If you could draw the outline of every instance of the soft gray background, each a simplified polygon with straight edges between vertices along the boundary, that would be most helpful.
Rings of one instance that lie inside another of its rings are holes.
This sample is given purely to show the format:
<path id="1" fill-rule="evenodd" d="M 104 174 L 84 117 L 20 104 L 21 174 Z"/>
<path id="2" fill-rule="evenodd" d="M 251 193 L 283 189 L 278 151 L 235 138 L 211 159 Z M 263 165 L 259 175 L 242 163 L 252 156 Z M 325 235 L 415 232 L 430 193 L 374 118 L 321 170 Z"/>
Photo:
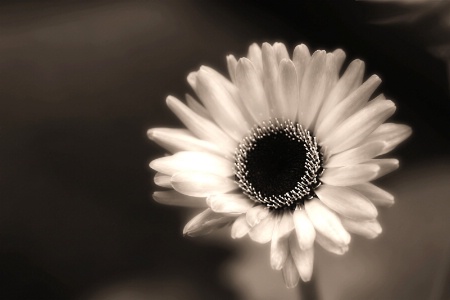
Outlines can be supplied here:
<path id="1" fill-rule="evenodd" d="M 181 97 L 190 90 L 185 79 L 188 73 L 204 64 L 225 72 L 225 54 L 244 56 L 250 42 L 283 41 L 291 48 L 302 41 L 311 48 L 331 50 L 340 47 L 346 50 L 348 60 L 360 58 L 366 61 L 368 74 L 377 73 L 383 80 L 381 90 L 399 105 L 393 121 L 410 124 L 415 134 L 392 155 L 401 158 L 401 169 L 378 182 L 397 196 L 397 205 L 379 212 L 384 231 L 380 238 L 370 241 L 354 237 L 350 252 L 342 258 L 318 250 L 316 261 L 317 283 L 324 299 L 450 299 L 449 245 L 450 185 L 450 108 L 445 48 L 448 42 L 448 23 L 435 21 L 439 12 L 449 12 L 449 5 L 444 5 L 432 14 L 410 20 L 392 19 L 427 7 L 345 1 L 296 3 L 285 1 L 270 4 L 257 1 L 160 1 L 13 2 L 0 4 L 0 238 L 0 299 L 213 299 L 292 299 L 298 291 L 285 289 L 279 273 L 269 270 L 268 249 L 247 241 L 229 242 L 227 231 L 210 238 L 186 239 L 181 236 L 182 227 L 194 211 L 158 205 L 149 197 L 155 188 L 147 163 L 165 152 L 146 139 L 146 129 L 158 126 L 176 127 L 181 125 L 165 106 L 164 98 L 169 94 Z"/>

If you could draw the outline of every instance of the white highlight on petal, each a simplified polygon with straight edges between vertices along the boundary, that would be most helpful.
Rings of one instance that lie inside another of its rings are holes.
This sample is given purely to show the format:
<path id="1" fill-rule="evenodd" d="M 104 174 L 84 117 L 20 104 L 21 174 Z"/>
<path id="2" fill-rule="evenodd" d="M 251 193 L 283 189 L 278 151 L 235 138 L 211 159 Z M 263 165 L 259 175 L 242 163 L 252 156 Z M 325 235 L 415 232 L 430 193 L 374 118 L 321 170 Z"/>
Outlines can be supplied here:
<path id="1" fill-rule="evenodd" d="M 381 235 L 382 230 L 381 226 L 378 221 L 374 219 L 375 220 L 358 221 L 350 219 L 345 218 L 341 218 L 342 225 L 350 232 L 356 234 L 360 235 L 369 239 L 371 239 L 376 238 L 380 233 Z"/>
<path id="2" fill-rule="evenodd" d="M 206 201 L 209 207 L 215 212 L 220 213 L 241 214 L 246 212 L 255 204 L 249 198 L 242 194 L 216 194 L 208 197 Z"/>
<path id="3" fill-rule="evenodd" d="M 366 183 L 362 184 L 356 185 L 349 187 L 360 193 L 366 197 L 373 203 L 376 205 L 385 206 L 390 206 L 394 204 L 394 196 L 386 191 L 382 189 L 371 183 Z"/>
<path id="4" fill-rule="evenodd" d="M 301 278 L 305 283 L 311 280 L 313 270 L 314 252 L 314 248 L 310 247 L 306 249 L 300 249 L 299 244 L 295 235 L 291 235 L 289 240 L 290 250 L 295 265 Z"/>
<path id="5" fill-rule="evenodd" d="M 317 127 L 316 134 L 320 139 L 325 139 L 330 132 L 339 125 L 345 120 L 366 105 L 367 102 L 372 94 L 379 85 L 381 83 L 381 79 L 376 75 L 372 75 L 369 79 L 348 96 L 337 104 L 324 118 Z"/>
<path id="6" fill-rule="evenodd" d="M 351 165 L 343 167 L 331 168 L 326 168 L 321 178 L 321 181 L 327 184 L 337 186 L 345 186 L 358 184 L 367 182 L 375 178 L 380 170 L 380 167 L 374 164 L 359 164 L 355 165 Z"/>
<path id="7" fill-rule="evenodd" d="M 286 119 L 295 120 L 297 113 L 298 109 L 299 95 L 299 88 L 297 74 L 295 66 L 293 62 L 289 60 L 282 60 L 280 64 L 279 74 L 279 84 L 281 87 L 281 94 L 279 106 L 280 106 L 280 112 L 284 117 Z"/>
<path id="8" fill-rule="evenodd" d="M 161 204 L 174 206 L 191 207 L 207 207 L 206 203 L 205 198 L 193 197 L 181 194 L 173 190 L 169 191 L 157 191 L 153 193 L 153 197 L 155 201 Z"/>
<path id="9" fill-rule="evenodd" d="M 293 259 L 291 255 L 288 255 L 288 256 L 282 270 L 283 274 L 283 278 L 285 282 L 287 288 L 292 288 L 296 287 L 300 279 L 298 271 L 296 267 Z"/>
<path id="10" fill-rule="evenodd" d="M 215 213 L 208 208 L 204 211 L 196 216 L 188 222 L 185 226 L 183 230 L 183 234 L 193 237 L 208 234 L 218 229 L 231 222 L 234 218 Z"/>
<path id="11" fill-rule="evenodd" d="M 316 236 L 316 242 L 320 245 L 326 250 L 330 252 L 338 255 L 342 255 L 346 253 L 349 249 L 349 245 L 339 245 L 334 242 L 325 236 L 318 232 Z"/>
<path id="12" fill-rule="evenodd" d="M 240 141 L 250 128 L 235 101 L 226 88 L 222 83 L 214 79 L 210 72 L 202 68 L 198 71 L 197 78 L 197 87 L 196 91 L 199 97 L 217 124 L 230 136 L 236 141 Z"/>
<path id="13" fill-rule="evenodd" d="M 244 215 L 239 216 L 234 222 L 231 229 L 231 237 L 234 239 L 236 239 L 244 237 L 249 232 L 251 228 L 248 224 L 246 219 L 246 215 L 242 214 Z"/>
<path id="14" fill-rule="evenodd" d="M 317 231 L 327 237 L 339 246 L 349 245 L 351 238 L 348 232 L 344 229 L 338 216 L 324 205 L 321 201 L 316 198 L 305 202 L 305 209 L 308 216 Z"/>
<path id="15" fill-rule="evenodd" d="M 238 63 L 236 70 L 236 83 L 243 103 L 249 113 L 253 117 L 254 122 L 259 123 L 270 118 L 270 111 L 268 102 L 261 79 L 255 68 L 250 60 L 246 58 L 241 58 Z"/>
<path id="16" fill-rule="evenodd" d="M 254 241 L 262 244 L 267 243 L 272 239 L 273 232 L 277 218 L 276 218 L 275 214 L 271 213 L 269 213 L 266 218 L 262 219 L 259 223 L 252 228 L 249 233 L 250 238 Z"/>
<path id="17" fill-rule="evenodd" d="M 211 174 L 194 172 L 180 172 L 174 174 L 171 179 L 172 187 L 177 191 L 183 194 L 195 197 L 207 197 L 213 194 L 217 194 L 226 193 L 232 191 L 238 187 L 234 181 L 224 177 Z"/>
<path id="18" fill-rule="evenodd" d="M 261 220 L 265 218 L 269 215 L 270 211 L 266 206 L 262 205 L 259 205 L 255 206 L 250 209 L 249 210 L 246 215 L 246 219 L 248 223 L 251 227 L 253 227 L 260 223 Z"/>
<path id="19" fill-rule="evenodd" d="M 334 211 L 346 217 L 357 220 L 368 220 L 375 219 L 378 213 L 376 208 L 366 197 L 352 189 L 344 187 L 340 187 L 327 185 L 323 185 L 316 189 L 315 192 L 320 200 L 328 207 Z"/>
<path id="20" fill-rule="evenodd" d="M 364 162 L 377 156 L 382 154 L 382 152 L 386 145 L 386 143 L 381 141 L 373 141 L 352 149 L 344 151 L 338 154 L 332 156 L 326 160 L 325 165 L 326 168 L 341 167 L 346 166 L 353 165 Z"/>
<path id="21" fill-rule="evenodd" d="M 321 145 L 325 147 L 327 152 L 330 154 L 338 153 L 351 148 L 357 145 L 363 140 L 396 111 L 395 104 L 389 100 L 381 100 L 370 101 L 367 106 L 363 108 L 351 116 L 333 131 L 328 134 L 326 138 L 322 141 Z"/>
<path id="22" fill-rule="evenodd" d="M 170 179 L 171 181 L 171 176 L 164 174 L 158 172 L 158 173 L 155 174 L 154 179 L 155 184 L 162 187 L 170 188 L 172 187 L 171 184 Z"/>
<path id="23" fill-rule="evenodd" d="M 226 153 L 233 153 L 236 146 L 236 142 L 232 139 L 212 122 L 202 117 L 195 113 L 185 105 L 179 100 L 172 96 L 168 96 L 166 101 L 168 106 L 187 128 L 198 137 L 203 140 L 208 141 L 223 148 Z"/>
<path id="24" fill-rule="evenodd" d="M 199 139 L 192 134 L 192 133 L 185 129 L 159 128 L 148 129 L 147 134 L 148 138 L 152 140 L 169 151 L 173 153 L 181 151 L 202 151 L 209 152 L 221 155 L 227 155 L 226 149 L 221 149 L 213 143 Z"/>
<path id="25" fill-rule="evenodd" d="M 293 214 L 293 218 L 295 227 L 296 234 L 299 245 L 302 250 L 305 250 L 310 248 L 313 246 L 316 234 L 315 229 L 308 216 L 304 209 L 296 209 Z"/>
<path id="26" fill-rule="evenodd" d="M 374 164 L 380 167 L 380 169 L 377 174 L 377 175 L 374 179 L 380 178 L 381 177 L 399 168 L 399 160 L 397 159 L 388 158 L 385 158 L 381 159 L 373 159 L 366 162 L 368 164 Z"/>
<path id="27" fill-rule="evenodd" d="M 224 177 L 229 177 L 234 174 L 233 163 L 229 160 L 219 156 L 204 152 L 182 151 L 174 154 L 174 155 L 162 157 L 154 160 L 149 164 L 151 168 L 157 171 L 168 175 L 172 175 L 178 172 L 196 172 L 212 174 Z"/>
<path id="28" fill-rule="evenodd" d="M 412 130 L 410 126 L 404 125 L 402 124 L 386 123 L 381 125 L 370 134 L 364 142 L 377 141 L 384 141 L 386 144 L 383 150 L 380 154 L 384 154 L 389 152 L 393 150 L 396 146 L 408 138 L 412 134 Z"/>

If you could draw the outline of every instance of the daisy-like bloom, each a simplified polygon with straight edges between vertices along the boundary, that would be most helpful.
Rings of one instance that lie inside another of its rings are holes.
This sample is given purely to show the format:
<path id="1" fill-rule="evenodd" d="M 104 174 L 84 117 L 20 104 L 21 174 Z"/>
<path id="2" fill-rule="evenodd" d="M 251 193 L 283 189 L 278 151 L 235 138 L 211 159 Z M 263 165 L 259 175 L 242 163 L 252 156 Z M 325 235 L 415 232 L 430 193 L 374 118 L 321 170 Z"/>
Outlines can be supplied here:
<path id="1" fill-rule="evenodd" d="M 257 243 L 271 243 L 270 263 L 273 269 L 282 270 L 287 287 L 295 287 L 300 279 L 310 281 L 313 267 L 314 241 L 332 253 L 343 254 L 348 250 L 352 232 L 372 239 L 381 233 L 376 205 L 392 205 L 395 197 L 369 182 L 398 168 L 399 160 L 391 158 L 375 158 L 390 151 L 411 134 L 409 126 L 385 122 L 396 110 L 394 103 L 383 96 L 371 97 L 381 81 L 375 74 L 364 81 L 364 62 L 358 59 L 352 61 L 340 75 L 346 54 L 339 49 L 329 53 L 321 50 L 311 54 L 305 45 L 296 46 L 292 58 L 283 43 L 264 44 L 260 48 L 257 44 L 250 45 L 247 57 L 237 60 L 231 54 L 227 58 L 230 80 L 211 68 L 203 66 L 188 76 L 188 81 L 200 101 L 186 94 L 186 104 L 172 96 L 167 97 L 167 105 L 188 129 L 153 128 L 148 131 L 148 137 L 173 154 L 152 161 L 149 166 L 156 171 L 155 184 L 171 189 L 154 192 L 154 199 L 163 204 L 206 208 L 185 225 L 184 234 L 190 236 L 204 235 L 224 226 L 230 226 L 232 238 L 241 238 L 247 235 Z"/>

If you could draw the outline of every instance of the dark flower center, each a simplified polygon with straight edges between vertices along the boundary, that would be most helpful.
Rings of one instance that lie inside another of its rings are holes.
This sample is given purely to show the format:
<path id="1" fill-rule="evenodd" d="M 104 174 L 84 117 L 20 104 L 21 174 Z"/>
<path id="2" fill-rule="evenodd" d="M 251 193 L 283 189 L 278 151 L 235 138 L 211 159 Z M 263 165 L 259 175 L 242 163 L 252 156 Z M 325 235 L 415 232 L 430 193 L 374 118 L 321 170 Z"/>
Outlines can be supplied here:
<path id="1" fill-rule="evenodd" d="M 320 183 L 319 178 L 322 171 L 322 157 L 315 139 L 299 125 L 290 121 L 280 122 L 276 119 L 253 129 L 250 135 L 245 138 L 237 148 L 235 160 L 235 170 L 236 180 L 245 194 L 255 201 L 260 202 L 271 208 L 277 209 L 284 208 L 294 209 L 298 204 L 302 205 L 307 200 L 315 196 L 314 190 Z"/>

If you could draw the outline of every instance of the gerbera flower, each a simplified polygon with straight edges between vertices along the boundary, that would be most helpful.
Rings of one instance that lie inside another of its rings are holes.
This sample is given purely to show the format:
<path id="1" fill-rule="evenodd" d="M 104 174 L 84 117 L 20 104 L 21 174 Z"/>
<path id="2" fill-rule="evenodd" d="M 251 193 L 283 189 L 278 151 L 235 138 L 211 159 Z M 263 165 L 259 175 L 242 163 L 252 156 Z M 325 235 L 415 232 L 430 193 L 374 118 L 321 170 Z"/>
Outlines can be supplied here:
<path id="1" fill-rule="evenodd" d="M 384 122 L 393 114 L 396 108 L 393 102 L 380 95 L 369 101 L 381 81 L 375 74 L 363 82 L 364 62 L 357 59 L 351 62 L 340 77 L 340 70 L 346 54 L 340 49 L 330 53 L 320 50 L 311 54 L 305 45 L 296 46 L 292 59 L 283 43 L 270 44 L 264 43 L 261 48 L 256 43 L 249 47 L 248 56 L 237 60 L 231 55 L 227 57 L 230 80 L 211 68 L 203 66 L 188 76 L 188 81 L 200 101 L 186 94 L 186 104 L 172 96 L 167 97 L 167 105 L 188 129 L 153 128 L 148 131 L 148 137 L 174 154 L 151 161 L 150 167 L 158 172 L 155 177 L 155 184 L 172 189 L 153 193 L 155 200 L 164 204 L 207 208 L 185 225 L 184 234 L 191 236 L 203 235 L 230 224 L 232 238 L 241 238 L 247 235 L 258 243 L 271 243 L 270 263 L 273 269 L 282 270 L 287 287 L 294 287 L 300 279 L 310 281 L 313 267 L 314 241 L 332 253 L 343 254 L 348 250 L 352 232 L 372 239 L 381 233 L 375 205 L 392 205 L 395 197 L 369 182 L 398 168 L 399 160 L 391 158 L 375 158 L 390 151 L 412 133 L 408 126 Z"/>

